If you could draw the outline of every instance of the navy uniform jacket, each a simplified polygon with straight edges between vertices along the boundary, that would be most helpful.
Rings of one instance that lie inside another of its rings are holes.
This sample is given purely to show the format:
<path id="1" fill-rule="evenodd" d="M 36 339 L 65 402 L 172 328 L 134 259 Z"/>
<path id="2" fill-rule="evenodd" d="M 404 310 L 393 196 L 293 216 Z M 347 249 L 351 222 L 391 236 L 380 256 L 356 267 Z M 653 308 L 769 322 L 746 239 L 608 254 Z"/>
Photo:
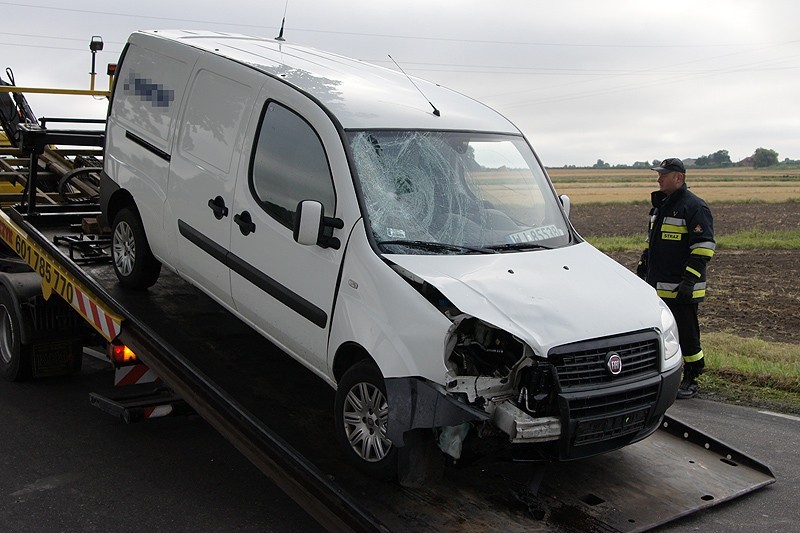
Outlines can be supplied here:
<path id="1" fill-rule="evenodd" d="M 641 257 L 647 271 L 646 282 L 655 287 L 660 297 L 668 300 L 676 298 L 678 285 L 684 278 L 694 283 L 692 302 L 702 301 L 706 291 L 706 264 L 714 256 L 715 246 L 712 215 L 706 203 L 687 188 L 686 184 L 669 196 L 657 190 L 651 194 L 652 205 L 648 238 L 648 245 Z"/>

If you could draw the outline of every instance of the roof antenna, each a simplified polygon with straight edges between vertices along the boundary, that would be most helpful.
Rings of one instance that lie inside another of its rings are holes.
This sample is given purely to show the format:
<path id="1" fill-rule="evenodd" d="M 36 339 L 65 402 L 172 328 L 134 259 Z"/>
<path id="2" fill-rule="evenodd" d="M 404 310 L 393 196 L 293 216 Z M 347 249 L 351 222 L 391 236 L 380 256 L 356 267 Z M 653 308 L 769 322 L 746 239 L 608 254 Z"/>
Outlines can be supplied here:
<path id="1" fill-rule="evenodd" d="M 285 38 L 283 37 L 284 31 L 286 13 L 288 6 L 288 1 L 290 0 L 286 0 L 284 12 L 279 34 L 275 39 L 277 41 L 281 41 L 281 42 L 285 41 Z"/>
<path id="2" fill-rule="evenodd" d="M 424 94 L 405 71 L 401 68 L 399 64 L 394 60 L 390 54 L 387 54 L 388 56 L 402 73 L 403 73 L 412 84 L 420 93 L 431 106 L 433 109 L 433 113 L 436 117 L 440 116 L 440 112 Z"/>

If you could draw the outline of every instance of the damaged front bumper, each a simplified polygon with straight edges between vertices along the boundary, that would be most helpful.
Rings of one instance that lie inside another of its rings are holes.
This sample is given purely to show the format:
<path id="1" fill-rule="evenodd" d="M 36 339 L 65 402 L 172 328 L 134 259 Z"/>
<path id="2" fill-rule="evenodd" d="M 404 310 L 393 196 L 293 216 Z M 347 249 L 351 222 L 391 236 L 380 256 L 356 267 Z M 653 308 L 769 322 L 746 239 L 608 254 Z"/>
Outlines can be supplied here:
<path id="1" fill-rule="evenodd" d="M 440 385 L 418 378 L 386 378 L 387 397 L 390 406 L 387 436 L 398 448 L 404 445 L 403 435 L 407 431 L 424 428 L 443 428 L 487 422 L 506 435 L 512 444 L 541 444 L 546 455 L 559 460 L 577 459 L 611 451 L 645 438 L 657 429 L 662 417 L 675 398 L 681 375 L 680 367 L 649 378 L 611 387 L 605 387 L 578 392 L 558 392 L 559 416 L 532 416 L 519 407 L 510 398 L 488 402 L 483 410 L 466 404 L 450 394 Z"/>

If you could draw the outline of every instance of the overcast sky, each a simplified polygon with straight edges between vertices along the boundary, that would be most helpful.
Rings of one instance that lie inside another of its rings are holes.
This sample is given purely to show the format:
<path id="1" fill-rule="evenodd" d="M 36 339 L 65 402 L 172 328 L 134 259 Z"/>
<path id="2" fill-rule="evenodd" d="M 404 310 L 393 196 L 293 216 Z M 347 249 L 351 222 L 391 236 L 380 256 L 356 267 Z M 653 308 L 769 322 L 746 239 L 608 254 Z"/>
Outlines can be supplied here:
<path id="1" fill-rule="evenodd" d="M 91 57 L 87 47 L 92 35 L 101 35 L 106 46 L 97 56 L 99 89 L 107 88 L 106 63 L 115 62 L 129 33 L 141 29 L 205 29 L 275 37 L 286 7 L 285 37 L 289 42 L 323 49 L 393 68 L 388 53 L 409 73 L 455 89 L 498 109 L 524 132 L 546 166 L 593 165 L 599 158 L 614 165 L 670 157 L 691 158 L 726 149 L 735 162 L 752 154 L 758 146 L 776 150 L 781 158 L 800 159 L 800 3 L 795 0 L 675 0 L 668 2 L 637 0 L 563 0 L 559 2 L 523 0 L 288 0 L 268 0 L 92 2 L 81 0 L 33 0 L 22 2 L 0 2 L 5 24 L 0 32 L 1 65 L 14 70 L 17 85 L 88 89 Z M 107 103 L 87 97 L 28 96 L 36 116 L 104 117 Z"/>

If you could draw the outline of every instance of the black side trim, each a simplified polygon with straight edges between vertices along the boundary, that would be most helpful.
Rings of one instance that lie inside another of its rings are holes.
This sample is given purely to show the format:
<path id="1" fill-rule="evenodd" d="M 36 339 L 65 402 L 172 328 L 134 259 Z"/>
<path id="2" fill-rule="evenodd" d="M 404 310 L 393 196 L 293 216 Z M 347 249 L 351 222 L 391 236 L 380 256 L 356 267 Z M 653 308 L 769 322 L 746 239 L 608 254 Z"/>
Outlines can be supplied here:
<path id="1" fill-rule="evenodd" d="M 171 155 L 156 147 L 150 143 L 126 129 L 126 138 L 127 138 L 163 159 L 168 162 L 171 160 Z"/>
<path id="2" fill-rule="evenodd" d="M 258 287 L 319 327 L 324 328 L 327 323 L 327 315 L 323 310 L 306 300 L 235 255 L 228 253 L 228 266 L 234 271 Z"/>
<path id="3" fill-rule="evenodd" d="M 229 252 L 225 249 L 206 237 L 195 229 L 181 220 L 178 220 L 179 231 L 181 235 L 220 262 L 227 265 L 227 259 Z"/>
<path id="4" fill-rule="evenodd" d="M 226 250 L 180 219 L 177 224 L 181 235 L 217 260 L 224 264 L 271 296 L 299 314 L 320 328 L 325 328 L 328 320 L 326 312 L 279 283 L 242 259 Z"/>

